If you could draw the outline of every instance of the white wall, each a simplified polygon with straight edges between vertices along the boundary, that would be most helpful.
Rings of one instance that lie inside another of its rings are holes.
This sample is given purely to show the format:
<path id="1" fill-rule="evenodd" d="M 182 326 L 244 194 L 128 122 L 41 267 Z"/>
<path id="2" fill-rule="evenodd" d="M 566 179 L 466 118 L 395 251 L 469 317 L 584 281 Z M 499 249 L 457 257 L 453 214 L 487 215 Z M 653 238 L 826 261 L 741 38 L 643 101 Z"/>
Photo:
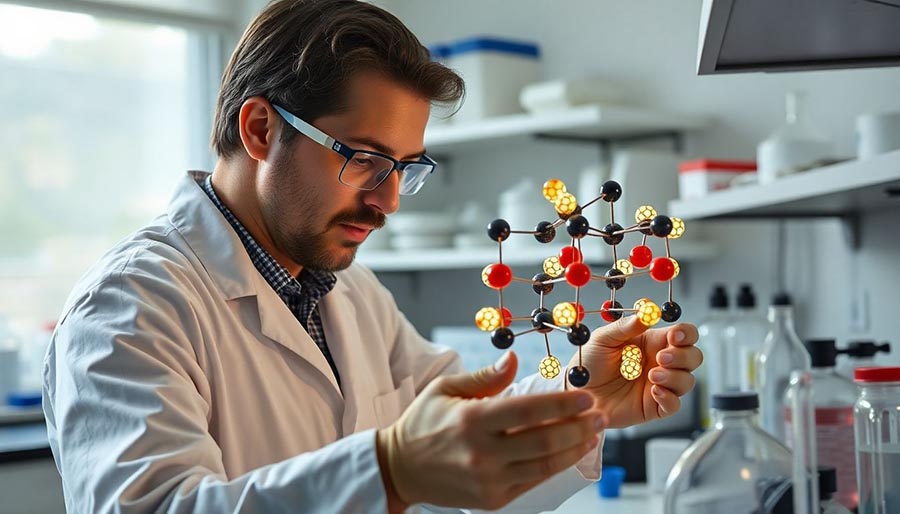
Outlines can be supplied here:
<path id="1" fill-rule="evenodd" d="M 809 112 L 821 132 L 836 141 L 841 155 L 854 155 L 853 119 L 862 112 L 900 109 L 900 72 L 897 68 L 773 74 L 747 74 L 698 77 L 695 72 L 700 0 L 659 1 L 569 0 L 564 1 L 392 0 L 386 4 L 427 44 L 473 35 L 490 34 L 537 41 L 542 49 L 544 78 L 567 78 L 590 74 L 601 75 L 622 86 L 635 105 L 707 115 L 714 119 L 712 127 L 688 139 L 685 157 L 754 159 L 756 144 L 782 123 L 785 91 L 797 88 L 807 90 Z M 787 285 L 798 304 L 800 337 L 875 337 L 900 343 L 894 305 L 900 284 L 900 241 L 898 237 L 899 208 L 865 217 L 863 248 L 857 253 L 850 252 L 837 221 L 788 222 L 787 262 L 775 263 L 775 222 L 718 222 L 709 224 L 708 233 L 725 248 L 721 256 L 711 263 L 688 265 L 676 292 L 691 322 L 703 317 L 710 284 L 724 281 L 733 292 L 739 282 L 754 282 L 764 305 L 776 288 L 776 266 L 783 266 Z M 430 185 L 418 196 L 404 201 L 404 209 L 448 207 L 473 197 L 495 207 L 496 195 L 520 175 L 529 175 L 540 181 L 553 175 L 572 180 L 583 167 L 597 160 L 596 148 L 563 144 L 538 143 L 501 152 L 455 157 L 443 171 L 450 178 Z M 485 302 L 496 302 L 495 296 L 481 285 L 478 270 L 381 275 L 412 319 L 426 333 L 436 324 L 470 324 L 474 311 Z M 850 313 L 854 295 L 869 297 L 868 328 L 851 331 Z M 517 313 L 532 306 L 534 298 L 529 294 L 511 301 Z M 890 361 L 900 364 L 900 345 Z M 518 275 L 530 275 L 530 270 L 516 270 Z M 637 288 L 628 295 L 644 294 Z"/>

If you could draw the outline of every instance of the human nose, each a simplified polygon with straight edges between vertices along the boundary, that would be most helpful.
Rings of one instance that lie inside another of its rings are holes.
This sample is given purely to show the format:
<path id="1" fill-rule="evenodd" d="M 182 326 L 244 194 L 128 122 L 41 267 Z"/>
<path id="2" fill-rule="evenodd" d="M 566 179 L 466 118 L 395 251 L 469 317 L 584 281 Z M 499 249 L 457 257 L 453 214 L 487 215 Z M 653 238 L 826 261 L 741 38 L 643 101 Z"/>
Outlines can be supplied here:
<path id="1" fill-rule="evenodd" d="M 399 209 L 399 196 L 400 176 L 396 169 L 393 169 L 381 184 L 380 184 L 373 190 L 365 192 L 364 201 L 365 204 L 374 208 L 385 214 L 391 214 Z"/>

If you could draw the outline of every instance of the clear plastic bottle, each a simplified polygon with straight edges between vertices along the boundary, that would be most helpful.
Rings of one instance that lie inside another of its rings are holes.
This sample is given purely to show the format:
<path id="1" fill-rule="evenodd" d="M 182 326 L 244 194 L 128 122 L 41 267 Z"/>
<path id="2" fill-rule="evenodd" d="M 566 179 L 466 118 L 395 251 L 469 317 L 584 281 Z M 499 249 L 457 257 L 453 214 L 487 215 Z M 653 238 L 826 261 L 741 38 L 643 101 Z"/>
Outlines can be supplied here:
<path id="1" fill-rule="evenodd" d="M 731 322 L 730 315 L 728 311 L 728 296 L 724 285 L 716 283 L 709 297 L 709 311 L 705 319 L 698 325 L 699 339 L 697 344 L 704 356 L 703 364 L 697 370 L 701 395 L 701 426 L 707 429 L 710 425 L 710 416 L 709 409 L 713 395 L 727 391 L 726 378 L 728 374 L 728 362 L 726 358 L 728 341 L 726 332 Z"/>
<path id="2" fill-rule="evenodd" d="M 849 509 L 857 508 L 858 500 L 856 477 L 855 452 L 850 442 L 853 437 L 853 409 L 858 395 L 855 385 L 849 380 L 837 374 L 835 370 L 835 364 L 838 351 L 834 339 L 808 340 L 805 345 L 811 357 L 812 399 L 815 415 L 815 427 L 817 462 L 823 466 L 831 466 L 837 470 L 837 500 Z M 792 433 L 790 429 L 791 417 L 786 415 L 788 437 Z M 787 445 L 793 448 L 793 441 L 789 440 Z"/>
<path id="3" fill-rule="evenodd" d="M 900 367 L 856 368 L 854 381 L 859 387 L 859 395 L 854 410 L 854 426 L 859 494 L 859 514 L 897 514 L 900 510 L 900 438 Z"/>
<path id="4" fill-rule="evenodd" d="M 757 394 L 748 392 L 733 392 L 713 396 L 714 425 L 686 449 L 676 462 L 667 481 L 663 510 L 667 514 L 705 514 L 770 512 L 774 505 L 791 500 L 791 493 L 792 455 L 788 449 L 758 426 L 756 419 L 759 402 Z"/>
<path id="5" fill-rule="evenodd" d="M 774 297 L 768 313 L 770 329 L 757 360 L 755 389 L 760 395 L 760 413 L 763 428 L 781 442 L 785 442 L 785 427 L 784 404 L 785 392 L 788 388 L 792 371 L 807 371 L 811 369 L 810 357 L 795 331 L 791 298 L 787 293 L 778 293 Z"/>
<path id="6" fill-rule="evenodd" d="M 728 377 L 725 384 L 728 389 L 739 389 L 745 391 L 753 390 L 755 381 L 755 361 L 761 349 L 769 328 L 765 318 L 757 310 L 756 296 L 750 284 L 741 284 L 736 300 L 736 310 L 731 323 L 726 330 L 727 347 L 733 349 L 727 352 L 729 362 Z"/>

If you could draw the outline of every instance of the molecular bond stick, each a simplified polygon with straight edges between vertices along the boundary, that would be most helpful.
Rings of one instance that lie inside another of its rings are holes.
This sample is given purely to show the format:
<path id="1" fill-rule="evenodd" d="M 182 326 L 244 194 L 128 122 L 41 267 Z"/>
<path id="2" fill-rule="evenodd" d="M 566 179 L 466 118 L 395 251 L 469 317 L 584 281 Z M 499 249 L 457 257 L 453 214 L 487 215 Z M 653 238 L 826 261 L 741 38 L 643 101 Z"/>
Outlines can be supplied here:
<path id="1" fill-rule="evenodd" d="M 560 361 L 551 354 L 548 333 L 553 330 L 564 332 L 571 343 L 578 347 L 578 364 L 567 371 L 568 382 L 575 387 L 583 387 L 590 381 L 590 373 L 582 363 L 581 347 L 590 339 L 591 329 L 582 323 L 586 314 L 598 313 L 605 322 L 610 323 L 632 312 L 646 326 L 650 327 L 662 320 L 670 323 L 679 319 L 682 313 L 681 308 L 673 299 L 672 281 L 680 272 L 679 264 L 670 254 L 669 240 L 681 237 L 686 227 L 681 219 L 658 214 L 652 206 L 641 206 L 635 211 L 635 225 L 624 227 L 615 222 L 615 202 L 621 197 L 622 188 L 616 181 L 608 181 L 603 184 L 598 197 L 581 206 L 560 179 L 549 179 L 543 186 L 543 196 L 554 205 L 558 219 L 554 222 L 540 221 L 533 231 L 511 230 L 507 220 L 497 219 L 487 225 L 488 236 L 498 243 L 499 262 L 487 265 L 482 272 L 482 283 L 499 292 L 499 307 L 483 307 L 476 313 L 475 323 L 482 330 L 491 332 L 491 344 L 500 349 L 509 348 L 517 336 L 536 331 L 544 335 L 547 357 L 540 362 L 538 369 L 543 378 L 553 379 L 563 370 Z M 546 244 L 554 240 L 557 230 L 563 223 L 572 241 L 557 254 L 544 259 L 542 270 L 530 279 L 514 277 L 511 268 L 503 262 L 502 243 L 513 234 L 531 234 L 538 242 Z M 657 282 L 668 283 L 668 301 L 659 306 L 648 298 L 638 299 L 629 310 L 616 300 L 617 291 L 623 288 L 627 279 L 648 274 Z M 526 317 L 514 317 L 503 304 L 503 290 L 514 281 L 528 283 L 540 298 L 539 306 Z M 601 275 L 594 275 L 583 259 L 580 241 L 586 237 L 598 237 L 612 247 L 613 267 Z M 581 302 L 581 288 L 595 280 L 603 281 L 610 291 L 610 298 L 597 310 L 585 310 Z M 627 380 L 634 380 L 641 376 L 643 357 L 639 346 L 629 345 L 622 349 L 620 375 Z M 590 226 L 589 221 L 581 214 L 584 208 L 601 199 L 610 204 L 610 223 L 601 229 Z M 566 282 L 575 289 L 575 302 L 560 302 L 550 310 L 544 307 L 544 297 L 560 282 Z M 627 259 L 618 259 L 617 247 L 628 233 L 638 232 L 644 235 L 641 244 L 632 248 Z M 665 240 L 665 256 L 654 257 L 647 243 L 648 236 Z M 513 321 L 530 320 L 532 328 L 515 334 L 509 327 Z"/>

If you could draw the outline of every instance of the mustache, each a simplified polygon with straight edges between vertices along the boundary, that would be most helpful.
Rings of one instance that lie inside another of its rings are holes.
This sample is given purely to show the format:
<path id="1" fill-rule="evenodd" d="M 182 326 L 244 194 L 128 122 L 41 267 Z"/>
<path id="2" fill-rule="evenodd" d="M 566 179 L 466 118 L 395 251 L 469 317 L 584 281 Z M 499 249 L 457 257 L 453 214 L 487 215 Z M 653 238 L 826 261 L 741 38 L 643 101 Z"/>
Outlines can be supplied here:
<path id="1" fill-rule="evenodd" d="M 386 222 L 386 215 L 373 209 L 364 209 L 359 211 L 346 211 L 339 213 L 333 218 L 332 223 L 337 224 L 343 223 L 348 224 L 354 224 L 372 226 L 376 229 L 382 228 Z"/>

